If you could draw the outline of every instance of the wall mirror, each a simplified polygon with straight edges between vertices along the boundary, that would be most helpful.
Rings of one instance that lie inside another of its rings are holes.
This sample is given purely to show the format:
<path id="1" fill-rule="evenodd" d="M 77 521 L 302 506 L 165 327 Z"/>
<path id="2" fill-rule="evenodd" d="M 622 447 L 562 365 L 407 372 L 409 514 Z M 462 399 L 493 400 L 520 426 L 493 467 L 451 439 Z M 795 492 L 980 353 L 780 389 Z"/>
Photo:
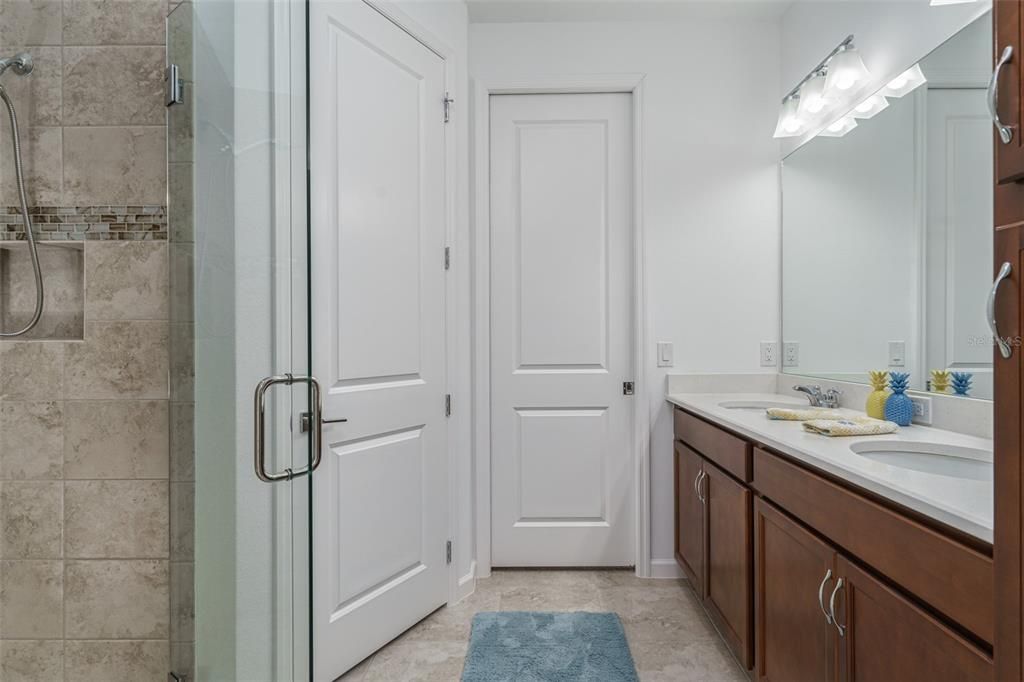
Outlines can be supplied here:
<path id="1" fill-rule="evenodd" d="M 847 131 L 828 129 L 787 156 L 782 163 L 782 372 L 806 376 L 866 383 L 868 370 L 881 369 L 909 372 L 913 390 L 930 390 L 929 371 L 935 369 L 973 374 L 970 397 L 992 399 L 992 339 L 986 322 L 985 305 L 992 280 L 993 170 L 993 128 L 985 105 L 992 50 L 991 13 L 986 13 L 917 63 L 928 82 L 902 96 L 885 98 Z"/>

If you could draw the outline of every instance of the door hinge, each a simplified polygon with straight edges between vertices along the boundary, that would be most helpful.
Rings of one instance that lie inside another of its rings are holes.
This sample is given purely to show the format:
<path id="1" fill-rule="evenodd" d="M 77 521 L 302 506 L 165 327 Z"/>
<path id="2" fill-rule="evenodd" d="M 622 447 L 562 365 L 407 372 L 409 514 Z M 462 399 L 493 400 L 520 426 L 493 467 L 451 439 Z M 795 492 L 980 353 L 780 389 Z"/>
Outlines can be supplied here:
<path id="1" fill-rule="evenodd" d="M 628 382 L 623 382 L 623 395 L 629 396 L 634 395 L 634 382 L 630 381 L 626 381 Z"/>
<path id="2" fill-rule="evenodd" d="M 443 114 L 444 112 L 443 121 L 446 123 L 450 121 L 450 109 L 455 100 L 449 96 L 449 94 L 446 90 L 443 100 Z"/>
<path id="3" fill-rule="evenodd" d="M 165 70 L 165 106 L 168 107 L 184 103 L 183 86 L 183 82 L 180 76 L 180 70 L 177 64 L 169 64 Z"/>
<path id="4" fill-rule="evenodd" d="M 450 418 L 452 411 L 452 403 L 451 394 L 446 394 L 445 399 L 445 416 Z"/>
<path id="5" fill-rule="evenodd" d="M 452 562 L 452 541 L 446 541 L 446 562 L 449 566 Z"/>
<path id="6" fill-rule="evenodd" d="M 444 250 L 444 267 L 446 271 L 450 269 L 451 261 L 451 248 L 446 246 Z"/>

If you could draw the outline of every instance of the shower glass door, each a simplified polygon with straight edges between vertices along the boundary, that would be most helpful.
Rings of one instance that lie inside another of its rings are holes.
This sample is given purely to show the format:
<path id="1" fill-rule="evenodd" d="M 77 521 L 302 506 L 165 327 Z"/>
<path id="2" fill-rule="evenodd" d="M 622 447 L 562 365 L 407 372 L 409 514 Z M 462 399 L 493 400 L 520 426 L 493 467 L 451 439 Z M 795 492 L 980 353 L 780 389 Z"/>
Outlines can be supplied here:
<path id="1" fill-rule="evenodd" d="M 172 451 L 181 479 L 172 482 L 172 672 L 192 680 L 302 680 L 310 678 L 310 477 L 304 476 L 269 483 L 259 479 L 254 469 L 254 389 L 265 376 L 309 374 L 306 188 L 306 28 L 305 3 L 282 0 L 198 0 L 179 4 L 168 16 L 168 150 L 171 280 Z M 267 389 L 264 445 L 267 473 L 302 470 L 311 462 L 310 435 L 299 427 L 302 414 L 311 410 L 307 386 L 280 384 Z"/>

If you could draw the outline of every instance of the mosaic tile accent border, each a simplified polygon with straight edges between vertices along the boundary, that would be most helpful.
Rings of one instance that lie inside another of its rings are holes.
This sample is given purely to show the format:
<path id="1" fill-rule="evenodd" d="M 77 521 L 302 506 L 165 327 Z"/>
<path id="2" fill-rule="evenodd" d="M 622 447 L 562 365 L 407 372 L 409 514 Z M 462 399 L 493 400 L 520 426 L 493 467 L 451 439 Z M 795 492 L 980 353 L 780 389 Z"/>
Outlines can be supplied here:
<path id="1" fill-rule="evenodd" d="M 40 240 L 168 240 L 167 211 L 165 205 L 99 206 L 57 207 L 46 206 L 29 208 L 30 217 L 36 238 Z M 25 233 L 19 206 L 0 207 L 0 241 L 25 240 Z"/>

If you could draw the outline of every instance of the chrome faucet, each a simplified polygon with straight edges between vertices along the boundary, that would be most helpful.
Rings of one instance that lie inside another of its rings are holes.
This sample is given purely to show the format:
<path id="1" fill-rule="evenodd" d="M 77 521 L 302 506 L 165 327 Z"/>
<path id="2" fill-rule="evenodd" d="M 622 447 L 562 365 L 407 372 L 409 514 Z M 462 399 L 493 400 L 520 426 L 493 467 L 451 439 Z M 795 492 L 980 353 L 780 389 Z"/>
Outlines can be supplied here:
<path id="1" fill-rule="evenodd" d="M 809 401 L 811 407 L 823 407 L 833 409 L 839 407 L 839 397 L 843 392 L 834 388 L 823 391 L 819 385 L 798 385 L 793 387 L 794 390 L 805 394 Z"/>

